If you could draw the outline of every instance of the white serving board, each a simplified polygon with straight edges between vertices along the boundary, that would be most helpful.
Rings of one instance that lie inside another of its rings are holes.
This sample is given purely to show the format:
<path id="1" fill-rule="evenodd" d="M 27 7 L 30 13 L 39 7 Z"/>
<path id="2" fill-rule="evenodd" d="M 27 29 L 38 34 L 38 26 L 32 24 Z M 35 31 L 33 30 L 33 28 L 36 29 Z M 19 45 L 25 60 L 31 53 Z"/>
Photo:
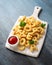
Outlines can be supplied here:
<path id="1" fill-rule="evenodd" d="M 36 5 L 34 11 L 32 15 L 33 16 L 37 19 L 46 24 L 45 29 L 45 33 L 41 39 L 39 41 L 38 46 L 37 44 L 38 50 L 38 51 L 31 52 L 27 47 L 24 51 L 20 51 L 17 49 L 17 45 L 15 46 L 10 45 L 8 42 L 8 39 L 11 35 L 12 37 L 12 29 L 6 41 L 6 43 L 5 47 L 13 51 L 26 55 L 34 57 L 38 57 L 39 54 L 42 48 L 45 38 L 47 30 L 48 23 L 39 19 L 38 16 L 39 12 L 41 11 L 41 7 L 37 6 Z M 14 27 L 18 24 L 19 24 L 18 20 L 17 20 L 14 26 L 12 27 Z M 19 18 L 22 17 L 21 15 Z"/>

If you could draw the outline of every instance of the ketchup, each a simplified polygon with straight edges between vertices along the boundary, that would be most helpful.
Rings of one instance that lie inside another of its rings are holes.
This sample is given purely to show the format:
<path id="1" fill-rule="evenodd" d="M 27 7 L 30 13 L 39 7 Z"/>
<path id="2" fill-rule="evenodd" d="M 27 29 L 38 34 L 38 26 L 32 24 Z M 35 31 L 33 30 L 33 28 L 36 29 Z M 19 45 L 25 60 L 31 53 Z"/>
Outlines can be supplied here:
<path id="1" fill-rule="evenodd" d="M 10 38 L 9 36 L 8 42 L 11 44 L 16 44 L 14 43 L 18 42 L 18 40 L 16 36 L 11 36 Z"/>

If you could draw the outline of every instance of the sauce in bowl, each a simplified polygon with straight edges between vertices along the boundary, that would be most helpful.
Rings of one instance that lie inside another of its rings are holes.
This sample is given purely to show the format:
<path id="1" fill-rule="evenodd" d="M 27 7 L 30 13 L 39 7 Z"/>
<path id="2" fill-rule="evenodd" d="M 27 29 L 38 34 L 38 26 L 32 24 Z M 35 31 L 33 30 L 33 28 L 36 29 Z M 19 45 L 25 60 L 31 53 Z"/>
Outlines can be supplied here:
<path id="1" fill-rule="evenodd" d="M 11 36 L 11 38 L 10 36 L 8 40 L 9 44 L 13 44 L 12 45 L 17 43 L 18 42 L 18 38 L 15 36 Z"/>

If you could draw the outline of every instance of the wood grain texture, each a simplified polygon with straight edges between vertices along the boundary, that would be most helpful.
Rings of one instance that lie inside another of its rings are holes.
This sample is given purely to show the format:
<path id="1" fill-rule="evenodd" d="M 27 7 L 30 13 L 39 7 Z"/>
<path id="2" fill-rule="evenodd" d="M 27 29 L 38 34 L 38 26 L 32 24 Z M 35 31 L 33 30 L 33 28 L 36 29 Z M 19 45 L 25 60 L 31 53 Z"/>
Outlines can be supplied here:
<path id="1" fill-rule="evenodd" d="M 0 0 L 0 65 L 52 65 L 52 0 Z M 17 19 L 20 15 L 24 15 L 29 16 L 32 14 L 33 10 L 36 5 L 41 6 L 43 10 L 42 11 L 39 17 L 39 18 L 48 22 L 49 24 L 49 25 L 46 38 L 44 44 L 44 45 L 39 57 L 38 58 L 34 58 L 22 55 L 18 53 L 13 52 L 5 48 L 5 43 L 11 29 Z"/>

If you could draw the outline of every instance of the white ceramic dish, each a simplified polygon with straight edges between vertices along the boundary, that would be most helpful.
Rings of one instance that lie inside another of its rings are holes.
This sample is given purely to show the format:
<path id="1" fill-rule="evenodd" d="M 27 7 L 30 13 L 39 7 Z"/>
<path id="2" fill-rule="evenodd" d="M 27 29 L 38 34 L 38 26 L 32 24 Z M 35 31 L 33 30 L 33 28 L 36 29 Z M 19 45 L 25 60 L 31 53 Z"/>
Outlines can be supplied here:
<path id="1" fill-rule="evenodd" d="M 38 57 L 39 54 L 42 48 L 45 38 L 47 30 L 48 23 L 39 19 L 38 16 L 39 12 L 41 11 L 41 7 L 37 6 L 36 5 L 34 11 L 32 15 L 33 16 L 37 19 L 46 24 L 45 30 L 45 34 L 44 35 L 39 41 L 38 46 L 37 44 L 38 50 L 39 51 L 34 51 L 33 53 L 29 51 L 30 50 L 26 48 L 24 51 L 19 51 L 17 48 L 17 44 L 14 46 L 13 46 L 8 43 L 8 39 L 11 35 L 12 37 L 12 29 L 7 39 L 5 47 L 13 51 L 26 55 L 34 57 Z M 19 24 L 18 21 L 18 19 L 13 27 L 17 24 Z M 20 15 L 20 17 L 21 17 L 21 16 Z"/>

